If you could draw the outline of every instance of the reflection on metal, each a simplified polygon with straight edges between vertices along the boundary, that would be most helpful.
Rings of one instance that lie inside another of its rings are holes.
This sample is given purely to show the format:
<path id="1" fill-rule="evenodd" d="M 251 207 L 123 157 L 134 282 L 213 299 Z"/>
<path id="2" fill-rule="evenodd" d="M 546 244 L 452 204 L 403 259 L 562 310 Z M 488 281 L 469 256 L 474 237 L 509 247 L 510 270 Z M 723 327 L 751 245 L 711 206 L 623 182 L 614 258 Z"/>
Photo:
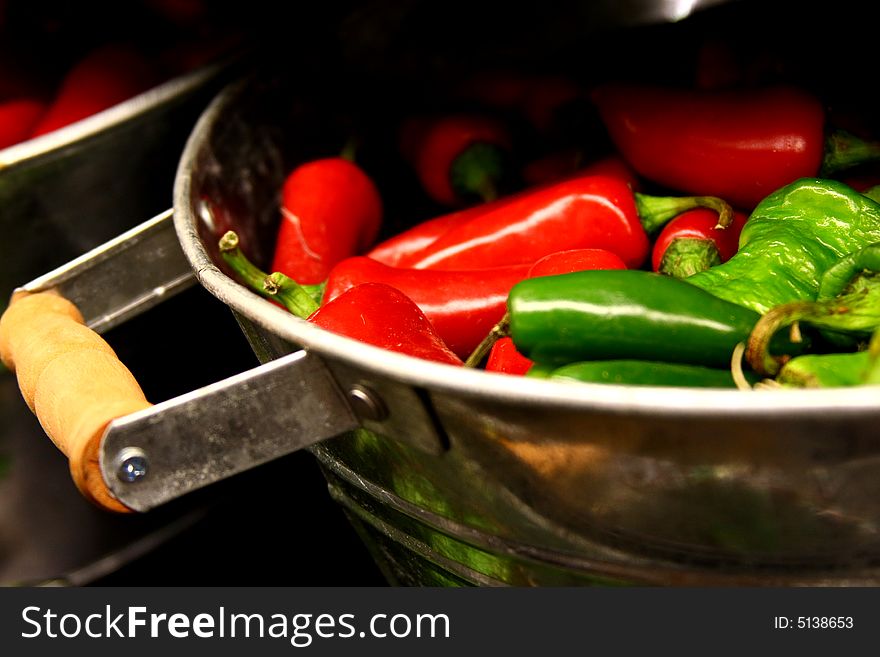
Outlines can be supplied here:
<path id="1" fill-rule="evenodd" d="M 101 333 L 152 307 L 164 299 L 194 284 L 195 280 L 192 270 L 183 255 L 173 229 L 172 210 L 163 213 L 57 269 L 28 283 L 23 289 L 32 292 L 53 289 L 76 305 L 81 311 L 88 326 L 97 332 Z"/>

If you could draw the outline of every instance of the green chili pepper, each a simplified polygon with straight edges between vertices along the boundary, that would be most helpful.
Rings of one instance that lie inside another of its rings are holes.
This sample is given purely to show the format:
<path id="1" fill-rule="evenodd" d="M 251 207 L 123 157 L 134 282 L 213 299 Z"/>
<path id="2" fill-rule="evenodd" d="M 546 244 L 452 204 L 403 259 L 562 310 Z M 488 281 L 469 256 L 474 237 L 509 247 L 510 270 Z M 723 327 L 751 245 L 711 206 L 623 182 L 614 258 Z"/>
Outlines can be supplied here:
<path id="1" fill-rule="evenodd" d="M 792 359 L 782 366 L 776 378 L 777 382 L 785 386 L 816 388 L 854 386 L 863 384 L 870 361 L 868 352 L 863 351 L 851 353 L 813 354 L 802 355 Z"/>
<path id="2" fill-rule="evenodd" d="M 572 363 L 558 368 L 534 365 L 525 376 L 536 378 L 549 378 L 580 382 L 637 385 L 686 387 L 703 387 L 726 388 L 737 387 L 729 369 L 711 368 L 698 365 L 636 360 L 604 360 Z M 758 377 L 752 377 L 748 382 L 753 383 L 758 382 Z"/>
<path id="3" fill-rule="evenodd" d="M 839 296 L 852 282 L 859 274 L 867 271 L 880 272 L 880 243 L 874 243 L 850 254 L 846 255 L 826 270 L 820 280 L 820 284 L 817 296 L 818 301 L 832 299 Z"/>
<path id="4" fill-rule="evenodd" d="M 772 356 L 767 353 L 769 342 L 776 333 L 787 326 L 806 323 L 820 330 L 833 344 L 851 348 L 858 345 L 858 340 L 865 340 L 880 327 L 880 244 L 874 244 L 846 256 L 830 267 L 820 279 L 817 301 L 796 301 L 776 306 L 763 315 L 752 331 L 748 341 L 746 357 L 751 366 L 758 372 L 772 375 L 777 373 L 787 357 Z"/>
<path id="5" fill-rule="evenodd" d="M 736 344 L 745 341 L 759 318 L 757 313 L 734 303 L 721 299 L 683 280 L 648 272 L 632 270 L 594 270 L 525 280 L 515 285 L 509 294 L 510 334 L 518 350 L 539 364 L 560 365 L 588 360 L 631 359 L 695 364 L 708 366 L 728 367 Z M 786 354 L 795 345 L 779 344 Z"/>
<path id="6" fill-rule="evenodd" d="M 721 298 L 744 306 L 762 314 L 775 306 L 798 300 L 812 300 L 816 299 L 822 274 L 842 257 L 880 240 L 880 204 L 840 182 L 805 177 L 778 190 L 767 197 L 757 206 L 742 230 L 739 250 L 728 262 L 688 277 L 687 281 Z"/>

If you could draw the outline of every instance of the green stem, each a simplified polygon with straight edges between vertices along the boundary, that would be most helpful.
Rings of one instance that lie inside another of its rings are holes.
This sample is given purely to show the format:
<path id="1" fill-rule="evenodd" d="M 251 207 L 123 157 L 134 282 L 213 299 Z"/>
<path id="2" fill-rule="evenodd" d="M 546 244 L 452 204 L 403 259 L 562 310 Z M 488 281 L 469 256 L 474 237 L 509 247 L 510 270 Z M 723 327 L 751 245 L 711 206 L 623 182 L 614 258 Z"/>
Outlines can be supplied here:
<path id="1" fill-rule="evenodd" d="M 450 182 L 456 193 L 465 198 L 476 196 L 485 202 L 492 201 L 498 198 L 498 185 L 504 181 L 507 171 L 506 153 L 496 145 L 482 142 L 472 143 L 454 159 L 450 167 Z"/>
<path id="2" fill-rule="evenodd" d="M 341 158 L 353 163 L 356 161 L 356 156 L 358 145 L 358 140 L 352 136 L 345 144 L 340 153 Z"/>
<path id="3" fill-rule="evenodd" d="M 510 318 L 509 313 L 505 313 L 501 320 L 493 327 L 489 333 L 474 350 L 467 359 L 464 364 L 465 367 L 475 368 L 480 365 L 489 353 L 496 342 L 502 338 L 509 336 Z"/>
<path id="4" fill-rule="evenodd" d="M 830 133 L 826 138 L 824 156 L 819 176 L 825 177 L 858 165 L 880 160 L 880 142 L 875 142 L 864 140 L 843 130 L 837 130 Z"/>
<path id="5" fill-rule="evenodd" d="M 219 241 L 219 249 L 223 259 L 249 288 L 267 299 L 278 301 L 283 305 L 293 314 L 304 319 L 308 318 L 319 306 L 305 288 L 283 274 L 278 272 L 268 275 L 250 262 L 240 249 L 238 235 L 234 232 L 229 230 Z"/>
<path id="6" fill-rule="evenodd" d="M 673 218 L 689 210 L 699 208 L 706 208 L 716 211 L 719 216 L 716 228 L 721 229 L 725 228 L 731 224 L 734 217 L 732 207 L 725 201 L 717 197 L 707 196 L 675 197 L 667 197 L 651 196 L 636 192 L 634 195 L 638 214 L 643 227 L 648 235 L 655 233 Z"/>

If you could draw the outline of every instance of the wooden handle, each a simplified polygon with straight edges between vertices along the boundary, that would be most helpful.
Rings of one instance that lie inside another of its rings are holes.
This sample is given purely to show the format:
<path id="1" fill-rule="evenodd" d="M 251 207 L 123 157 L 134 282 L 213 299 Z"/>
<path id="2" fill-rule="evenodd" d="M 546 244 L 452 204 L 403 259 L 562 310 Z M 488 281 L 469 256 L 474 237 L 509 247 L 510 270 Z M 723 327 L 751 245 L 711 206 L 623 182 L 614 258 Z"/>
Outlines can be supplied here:
<path id="1" fill-rule="evenodd" d="M 16 374 L 23 397 L 52 441 L 68 457 L 73 480 L 84 496 L 105 509 L 121 512 L 131 511 L 112 495 L 101 475 L 98 459 L 101 438 L 107 426 L 112 420 L 150 406 L 134 376 L 119 360 L 112 348 L 96 333 L 84 325 L 82 315 L 73 303 L 52 292 L 30 293 L 19 292 L 14 295 L 8 308 L 0 319 L 0 357 L 5 365 Z"/>

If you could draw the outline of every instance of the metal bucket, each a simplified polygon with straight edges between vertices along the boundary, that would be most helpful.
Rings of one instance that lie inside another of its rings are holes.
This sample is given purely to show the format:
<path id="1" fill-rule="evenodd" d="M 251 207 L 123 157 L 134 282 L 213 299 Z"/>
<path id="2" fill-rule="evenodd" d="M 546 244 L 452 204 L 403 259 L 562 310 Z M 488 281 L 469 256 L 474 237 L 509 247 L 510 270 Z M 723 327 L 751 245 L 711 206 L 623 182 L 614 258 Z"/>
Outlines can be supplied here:
<path id="1" fill-rule="evenodd" d="M 185 149 L 175 182 L 173 234 L 169 216 L 162 216 L 67 268 L 29 284 L 27 291 L 52 289 L 77 302 L 88 325 L 101 329 L 154 304 L 194 273 L 200 284 L 233 310 L 263 366 L 190 394 L 113 420 L 94 448 L 99 478 L 83 486 L 94 497 L 140 511 L 296 449 L 310 448 L 323 467 L 333 496 L 342 504 L 391 582 L 404 584 L 553 585 L 594 584 L 729 585 L 877 585 L 880 581 L 880 398 L 876 387 L 834 390 L 742 391 L 569 384 L 507 376 L 425 362 L 347 339 L 296 318 L 244 288 L 220 269 L 215 253 L 216 229 L 232 226 L 250 243 L 252 256 L 262 260 L 275 220 L 277 191 L 289 164 L 319 147 L 345 79 L 315 90 L 297 80 L 269 78 L 227 88 L 202 116 Z M 101 279 L 115 281 L 118 299 L 94 298 Z M 131 262 L 153 262 L 153 267 L 132 267 Z"/>

